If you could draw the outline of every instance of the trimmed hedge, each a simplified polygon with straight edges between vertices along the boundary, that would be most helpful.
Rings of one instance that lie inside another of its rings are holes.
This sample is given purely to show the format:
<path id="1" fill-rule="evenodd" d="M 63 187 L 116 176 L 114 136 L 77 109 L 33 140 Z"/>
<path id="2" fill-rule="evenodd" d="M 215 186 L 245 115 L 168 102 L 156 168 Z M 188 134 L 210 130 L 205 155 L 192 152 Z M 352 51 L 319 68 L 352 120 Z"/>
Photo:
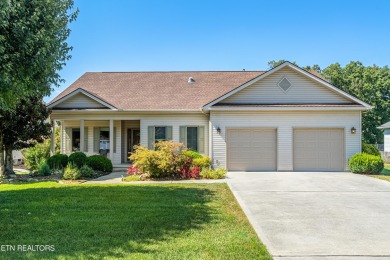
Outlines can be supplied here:
<path id="1" fill-rule="evenodd" d="M 83 152 L 76 152 L 74 153 L 73 153 L 69 156 L 68 161 L 69 162 L 73 163 L 79 168 L 83 166 L 85 164 L 87 157 Z"/>
<path id="2" fill-rule="evenodd" d="M 54 155 L 49 158 L 48 157 L 47 163 L 51 169 L 55 170 L 56 169 L 62 169 L 66 167 L 68 163 L 68 156 L 65 154 L 57 154 L 55 155 Z"/>
<path id="3" fill-rule="evenodd" d="M 355 173 L 366 174 L 380 174 L 384 167 L 384 165 L 383 161 L 380 156 L 377 156 L 365 153 L 359 153 L 352 156 L 349 160 L 349 167 L 351 171 L 351 172 Z"/>
<path id="4" fill-rule="evenodd" d="M 370 144 L 364 143 L 362 145 L 362 152 L 365 153 L 377 156 L 380 156 L 381 155 L 379 151 L 375 145 L 374 144 Z"/>
<path id="5" fill-rule="evenodd" d="M 91 156 L 86 158 L 86 159 L 85 163 L 94 170 L 98 171 L 107 172 L 112 172 L 113 166 L 111 161 L 107 158 L 101 155 L 93 155 Z"/>

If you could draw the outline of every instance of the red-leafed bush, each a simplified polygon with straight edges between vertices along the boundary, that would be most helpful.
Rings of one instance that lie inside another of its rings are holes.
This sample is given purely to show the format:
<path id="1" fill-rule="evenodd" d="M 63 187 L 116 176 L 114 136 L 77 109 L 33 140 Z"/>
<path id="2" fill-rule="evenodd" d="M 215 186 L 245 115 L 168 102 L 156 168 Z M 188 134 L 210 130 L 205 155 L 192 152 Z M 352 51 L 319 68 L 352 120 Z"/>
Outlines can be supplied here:
<path id="1" fill-rule="evenodd" d="M 141 175 L 142 173 L 136 165 L 132 165 L 128 168 L 127 173 L 129 176 L 134 175 Z"/>
<path id="2" fill-rule="evenodd" d="M 187 160 L 180 169 L 179 172 L 180 177 L 183 178 L 199 178 L 200 176 L 200 167 L 191 165 L 193 164 L 191 160 Z"/>

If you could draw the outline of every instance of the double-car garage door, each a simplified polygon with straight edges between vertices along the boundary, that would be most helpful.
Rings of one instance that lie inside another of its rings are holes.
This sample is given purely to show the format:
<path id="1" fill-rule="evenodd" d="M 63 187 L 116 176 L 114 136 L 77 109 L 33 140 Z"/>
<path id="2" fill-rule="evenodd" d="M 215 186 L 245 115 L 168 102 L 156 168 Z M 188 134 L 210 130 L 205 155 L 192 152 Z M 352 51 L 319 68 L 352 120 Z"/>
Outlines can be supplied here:
<path id="1" fill-rule="evenodd" d="M 293 129 L 293 167 L 294 171 L 344 171 L 344 129 L 332 128 L 309 128 L 305 129 Z M 277 171 L 277 130 L 266 128 L 241 128 L 239 129 L 227 129 L 227 168 L 231 171 Z"/>

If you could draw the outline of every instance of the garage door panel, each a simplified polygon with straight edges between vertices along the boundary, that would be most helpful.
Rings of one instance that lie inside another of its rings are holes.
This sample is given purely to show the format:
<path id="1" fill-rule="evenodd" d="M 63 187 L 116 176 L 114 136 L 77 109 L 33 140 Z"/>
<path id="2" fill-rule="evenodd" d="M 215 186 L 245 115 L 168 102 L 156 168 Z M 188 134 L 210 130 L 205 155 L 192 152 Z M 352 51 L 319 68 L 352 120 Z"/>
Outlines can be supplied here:
<path id="1" fill-rule="evenodd" d="M 295 129 L 294 132 L 293 144 L 294 162 L 294 171 L 344 171 L 344 129 L 339 129 L 335 128 L 333 129 Z"/>
<path id="2" fill-rule="evenodd" d="M 227 134 L 227 164 L 228 170 L 235 171 L 267 171 L 276 170 L 276 129 L 228 129 Z"/>

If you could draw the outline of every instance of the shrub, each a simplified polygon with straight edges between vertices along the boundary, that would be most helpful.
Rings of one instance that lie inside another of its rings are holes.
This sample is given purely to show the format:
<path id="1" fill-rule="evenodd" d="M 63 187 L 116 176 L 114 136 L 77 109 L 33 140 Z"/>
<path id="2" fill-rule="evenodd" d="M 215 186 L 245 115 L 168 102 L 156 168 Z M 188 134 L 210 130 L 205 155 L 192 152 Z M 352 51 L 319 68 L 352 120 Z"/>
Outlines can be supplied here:
<path id="1" fill-rule="evenodd" d="M 22 153 L 25 159 L 25 162 L 26 166 L 32 170 L 38 170 L 38 165 L 41 161 L 43 159 L 48 159 L 50 155 L 50 140 L 48 139 L 41 143 L 37 143 L 35 146 L 22 150 Z"/>
<path id="2" fill-rule="evenodd" d="M 228 171 L 222 168 L 219 168 L 214 170 L 210 169 L 204 169 L 200 174 L 203 178 L 210 179 L 220 179 L 224 178 Z"/>
<path id="3" fill-rule="evenodd" d="M 379 156 L 381 155 L 377 147 L 373 144 L 371 144 L 363 143 L 362 146 L 362 152 L 365 153 L 373 155 Z"/>
<path id="4" fill-rule="evenodd" d="M 124 181 L 132 182 L 133 181 L 139 181 L 141 180 L 141 176 L 139 175 L 131 175 L 126 177 L 125 176 Z"/>
<path id="5" fill-rule="evenodd" d="M 128 169 L 127 173 L 129 176 L 136 175 L 141 175 L 142 173 L 138 168 L 136 165 L 131 165 Z"/>
<path id="6" fill-rule="evenodd" d="M 70 161 L 66 167 L 65 167 L 63 175 L 63 179 L 68 180 L 76 180 L 80 178 L 81 176 L 81 175 L 80 171 L 76 165 L 71 162 Z"/>
<path id="7" fill-rule="evenodd" d="M 73 153 L 69 156 L 68 161 L 73 163 L 78 167 L 80 168 L 81 167 L 84 165 L 87 158 L 87 156 L 82 152 L 77 152 Z"/>
<path id="8" fill-rule="evenodd" d="M 55 155 L 54 155 L 49 158 L 48 157 L 47 163 L 51 169 L 56 170 L 65 168 L 68 163 L 68 156 L 65 154 L 57 154 Z"/>
<path id="9" fill-rule="evenodd" d="M 352 156 L 349 160 L 349 167 L 351 171 L 351 172 L 355 173 L 372 174 L 378 174 L 383 170 L 384 166 L 384 165 L 383 161 L 380 156 L 377 156 L 365 153 L 359 153 Z"/>
<path id="10" fill-rule="evenodd" d="M 201 154 L 195 151 L 191 150 L 188 150 L 184 152 L 184 154 L 192 158 L 193 159 L 198 159 L 204 157 Z"/>
<path id="11" fill-rule="evenodd" d="M 170 141 L 161 141 L 154 145 L 156 150 L 149 150 L 145 147 L 141 146 L 137 146 L 134 153 L 131 154 L 130 159 L 137 168 L 143 173 L 149 173 L 152 178 L 157 178 L 166 177 L 178 174 L 183 166 L 189 158 L 189 157 L 182 152 L 183 144 Z"/>
<path id="12" fill-rule="evenodd" d="M 86 178 L 91 178 L 95 176 L 95 173 L 93 169 L 87 165 L 83 165 L 79 170 L 81 177 Z"/>
<path id="13" fill-rule="evenodd" d="M 106 173 L 112 172 L 113 166 L 111 161 L 107 158 L 101 155 L 91 155 L 93 156 L 89 156 L 86 160 L 86 164 L 94 170 L 97 171 L 107 172 Z"/>
<path id="14" fill-rule="evenodd" d="M 38 163 L 37 168 L 37 172 L 38 170 L 39 175 L 43 176 L 47 176 L 51 175 L 51 171 L 50 168 L 45 159 L 40 159 L 42 160 Z"/>
<path id="15" fill-rule="evenodd" d="M 211 164 L 211 160 L 210 157 L 206 156 L 205 157 L 199 158 L 197 158 L 193 159 L 192 164 L 195 166 L 197 166 L 201 168 L 201 169 L 205 168 L 209 168 Z"/>

